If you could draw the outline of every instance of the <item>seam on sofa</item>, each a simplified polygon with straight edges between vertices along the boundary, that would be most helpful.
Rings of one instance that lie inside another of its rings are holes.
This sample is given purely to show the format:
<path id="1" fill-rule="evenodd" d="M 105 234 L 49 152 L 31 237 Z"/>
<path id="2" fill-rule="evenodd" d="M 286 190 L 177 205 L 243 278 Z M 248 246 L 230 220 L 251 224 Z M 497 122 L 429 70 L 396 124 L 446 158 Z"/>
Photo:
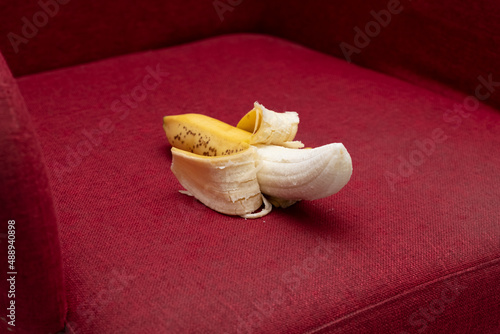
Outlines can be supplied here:
<path id="1" fill-rule="evenodd" d="M 361 309 L 352 312 L 332 321 L 310 331 L 304 332 L 304 334 L 312 334 L 325 329 L 329 327 L 368 311 L 375 308 L 398 299 L 399 298 L 415 292 L 424 288 L 431 285 L 445 281 L 449 279 L 490 267 L 500 264 L 500 258 L 496 258 L 487 262 L 464 269 L 454 273 L 449 274 L 416 286 L 410 289 L 388 298 L 374 304 L 369 305 Z"/>

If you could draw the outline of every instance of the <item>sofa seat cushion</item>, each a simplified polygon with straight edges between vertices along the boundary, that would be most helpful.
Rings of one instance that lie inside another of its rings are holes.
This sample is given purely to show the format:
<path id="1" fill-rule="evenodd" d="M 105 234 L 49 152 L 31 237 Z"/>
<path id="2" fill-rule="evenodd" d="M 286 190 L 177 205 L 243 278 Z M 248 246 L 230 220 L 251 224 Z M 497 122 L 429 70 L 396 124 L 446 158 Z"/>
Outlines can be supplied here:
<path id="1" fill-rule="evenodd" d="M 498 328 L 500 263 L 500 113 L 478 102 L 474 96 L 464 96 L 442 87 L 441 94 L 377 73 L 276 38 L 262 35 L 234 34 L 156 51 L 133 54 L 17 79 L 32 117 L 47 164 L 58 216 L 68 303 L 68 333 L 85 333 L 416 333 L 420 332 L 489 333 Z M 203 113 L 233 124 L 257 101 L 276 111 L 298 110 L 301 120 L 297 137 L 310 147 L 342 141 L 351 155 L 354 171 L 350 183 L 338 194 L 321 200 L 300 202 L 287 209 L 275 209 L 262 219 L 250 220 L 218 214 L 177 190 L 183 189 L 170 171 L 171 153 L 162 126 L 162 116 L 183 113 Z M 481 87 L 480 93 L 500 94 L 494 87 Z"/>

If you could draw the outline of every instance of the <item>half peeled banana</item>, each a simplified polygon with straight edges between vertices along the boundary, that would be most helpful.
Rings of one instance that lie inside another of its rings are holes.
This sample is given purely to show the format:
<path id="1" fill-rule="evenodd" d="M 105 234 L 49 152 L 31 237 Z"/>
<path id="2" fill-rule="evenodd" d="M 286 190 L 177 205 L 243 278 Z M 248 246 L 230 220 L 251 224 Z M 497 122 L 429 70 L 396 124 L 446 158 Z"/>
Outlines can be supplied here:
<path id="1" fill-rule="evenodd" d="M 350 156 L 342 143 L 334 143 L 311 149 L 301 149 L 304 145 L 299 141 L 294 141 L 300 119 L 296 112 L 278 113 L 267 109 L 256 101 L 254 108 L 243 117 L 236 127 L 201 114 L 188 114 L 168 116 L 163 117 L 164 128 L 168 140 L 172 146 L 172 171 L 186 191 L 211 209 L 224 214 L 241 216 L 245 218 L 257 218 L 267 215 L 272 209 L 272 205 L 286 207 L 300 200 L 312 200 L 326 197 L 336 193 L 348 183 L 352 173 L 352 162 Z M 258 212 L 254 212 L 260 208 L 264 203 L 264 208 Z"/>

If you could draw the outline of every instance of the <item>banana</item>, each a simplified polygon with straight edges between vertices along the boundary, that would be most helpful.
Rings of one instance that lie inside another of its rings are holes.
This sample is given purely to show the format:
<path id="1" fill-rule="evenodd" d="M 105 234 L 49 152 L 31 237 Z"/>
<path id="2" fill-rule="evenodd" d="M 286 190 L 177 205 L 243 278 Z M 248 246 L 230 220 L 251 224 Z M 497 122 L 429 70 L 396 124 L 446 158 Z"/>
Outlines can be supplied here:
<path id="1" fill-rule="evenodd" d="M 207 157 L 172 147 L 172 163 L 171 170 L 185 189 L 202 203 L 216 211 L 230 215 L 243 215 L 256 211 L 262 204 L 262 197 L 256 175 L 255 160 L 255 149 L 251 147 L 240 152 L 225 156 Z"/>
<path id="2" fill-rule="evenodd" d="M 334 143 L 311 149 L 293 149 L 271 145 L 257 145 L 257 177 L 261 192 L 268 195 L 285 200 L 313 200 L 326 197 L 336 193 L 348 183 L 352 173 L 352 162 L 350 156 L 342 143 Z"/>
<path id="3" fill-rule="evenodd" d="M 250 139 L 250 144 L 273 144 L 296 148 L 300 148 L 304 146 L 300 141 L 293 141 L 298 129 L 299 119 L 298 114 L 294 112 L 277 113 L 266 108 L 257 102 L 254 103 L 254 108 L 241 119 L 236 127 L 253 133 Z"/>
<path id="4" fill-rule="evenodd" d="M 252 134 L 248 132 L 207 116 L 199 114 L 186 114 L 182 115 L 165 116 L 163 125 L 168 140 L 172 146 L 186 151 L 204 156 L 212 156 L 227 155 L 240 152 L 244 149 L 248 148 Z"/>
<path id="5" fill-rule="evenodd" d="M 299 119 L 297 112 L 276 113 L 255 102 L 254 108 L 243 117 L 235 127 L 204 115 L 191 114 L 164 116 L 163 124 L 168 140 L 172 146 L 172 161 L 171 170 L 188 194 L 192 195 L 205 205 L 218 212 L 229 215 L 237 215 L 247 218 L 256 218 L 264 216 L 270 212 L 273 205 L 279 207 L 287 207 L 300 200 L 312 200 L 327 197 L 337 192 L 347 184 L 352 174 L 352 162 L 350 156 L 342 143 L 334 143 L 311 149 L 301 149 L 304 145 L 299 141 L 294 141 L 298 129 Z M 255 213 L 263 204 L 265 208 Z"/>

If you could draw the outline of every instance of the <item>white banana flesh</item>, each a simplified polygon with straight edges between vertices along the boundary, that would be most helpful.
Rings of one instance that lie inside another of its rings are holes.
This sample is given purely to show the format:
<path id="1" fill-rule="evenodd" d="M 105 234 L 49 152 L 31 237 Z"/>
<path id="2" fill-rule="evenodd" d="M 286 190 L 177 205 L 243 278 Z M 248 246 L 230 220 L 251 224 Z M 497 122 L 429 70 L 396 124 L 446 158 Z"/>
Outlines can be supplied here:
<path id="1" fill-rule="evenodd" d="M 298 130 L 299 118 L 296 112 L 276 113 L 255 102 L 254 108 L 242 118 L 236 127 L 232 127 L 227 124 L 203 115 L 191 114 L 164 117 L 164 128 L 168 139 L 172 146 L 172 163 L 171 170 L 185 189 L 201 202 L 215 211 L 229 215 L 237 215 L 247 218 L 257 218 L 268 214 L 272 208 L 272 204 L 279 207 L 287 207 L 300 200 L 312 200 L 326 197 L 336 193 L 348 183 L 352 173 L 352 162 L 349 154 L 342 143 L 334 143 L 311 149 L 299 149 L 304 146 L 300 141 L 293 141 Z M 265 208 L 255 213 L 263 204 Z"/>
<path id="2" fill-rule="evenodd" d="M 348 182 L 352 174 L 352 162 L 350 156 L 342 143 L 334 143 L 311 149 L 293 149 L 271 145 L 257 145 L 257 177 L 261 192 L 267 195 L 287 200 L 313 200 L 327 197 L 340 191 Z"/>
<path id="3" fill-rule="evenodd" d="M 266 108 L 257 102 L 254 103 L 254 108 L 241 119 L 237 126 L 239 128 L 253 133 L 249 144 L 270 144 L 286 146 L 287 147 L 300 148 L 304 146 L 300 141 L 293 141 L 298 130 L 299 118 L 298 113 L 289 111 L 282 113 L 277 113 Z"/>

